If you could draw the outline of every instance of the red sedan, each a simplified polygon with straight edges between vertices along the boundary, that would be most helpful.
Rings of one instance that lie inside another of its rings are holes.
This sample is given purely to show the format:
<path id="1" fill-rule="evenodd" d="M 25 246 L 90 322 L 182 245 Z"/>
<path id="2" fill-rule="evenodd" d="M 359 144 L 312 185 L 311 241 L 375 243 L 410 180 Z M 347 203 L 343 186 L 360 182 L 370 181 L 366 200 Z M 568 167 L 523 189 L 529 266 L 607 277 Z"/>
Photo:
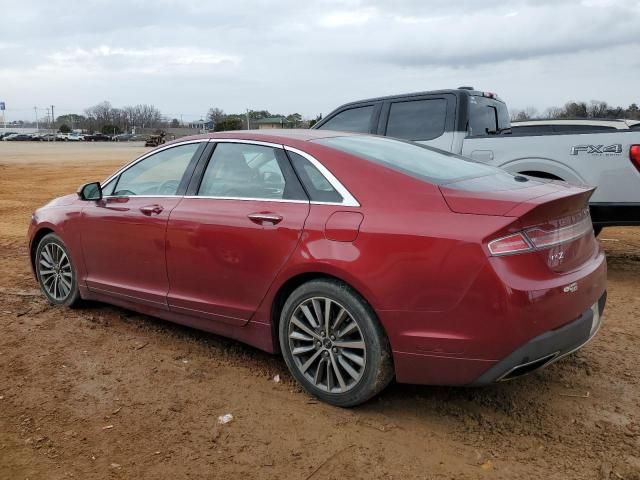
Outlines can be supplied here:
<path id="1" fill-rule="evenodd" d="M 217 133 L 186 139 L 160 147 L 131 162 L 101 183 L 88 183 L 75 194 L 59 198 L 34 212 L 29 233 L 32 265 L 40 286 L 51 303 L 70 306 L 83 299 L 106 302 L 240 340 L 267 351 L 281 352 L 292 374 L 308 392 L 333 405 L 350 406 L 364 402 L 382 390 L 395 375 L 398 382 L 453 385 L 481 385 L 514 378 L 555 361 L 587 343 L 598 331 L 606 296 L 606 261 L 594 237 L 587 206 L 592 189 L 511 174 L 441 151 L 389 138 L 318 130 Z"/>

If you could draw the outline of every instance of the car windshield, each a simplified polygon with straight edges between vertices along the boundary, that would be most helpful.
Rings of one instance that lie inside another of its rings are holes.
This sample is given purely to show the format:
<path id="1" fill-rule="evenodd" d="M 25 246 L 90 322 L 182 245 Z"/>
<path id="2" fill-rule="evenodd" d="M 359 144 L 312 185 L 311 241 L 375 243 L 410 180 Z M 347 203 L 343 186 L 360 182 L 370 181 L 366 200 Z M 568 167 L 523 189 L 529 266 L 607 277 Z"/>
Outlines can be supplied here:
<path id="1" fill-rule="evenodd" d="M 468 178 L 490 175 L 504 172 L 497 168 L 477 163 L 460 156 L 414 143 L 381 137 L 369 136 L 343 136 L 318 139 L 313 142 L 337 149 L 364 159 L 379 163 L 423 180 L 438 184 L 444 184 Z"/>

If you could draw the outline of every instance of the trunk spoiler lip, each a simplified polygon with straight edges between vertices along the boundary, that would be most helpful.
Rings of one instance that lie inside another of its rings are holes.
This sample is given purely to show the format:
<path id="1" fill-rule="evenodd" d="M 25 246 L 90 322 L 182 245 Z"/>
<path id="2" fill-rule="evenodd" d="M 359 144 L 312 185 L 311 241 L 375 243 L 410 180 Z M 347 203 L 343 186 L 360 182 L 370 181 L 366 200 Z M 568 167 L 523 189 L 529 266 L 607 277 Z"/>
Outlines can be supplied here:
<path id="1" fill-rule="evenodd" d="M 452 212 L 466 214 L 512 217 L 520 217 L 545 203 L 572 197 L 583 197 L 586 204 L 597 187 L 586 185 L 574 185 L 563 182 L 553 181 L 514 191 L 515 195 L 509 199 L 508 190 L 469 190 L 462 188 L 455 188 L 455 184 L 438 185 L 441 195 Z M 473 202 L 473 207 L 468 206 Z M 529 195 L 525 194 L 525 189 Z"/>
<path id="2" fill-rule="evenodd" d="M 546 203 L 550 203 L 572 197 L 582 197 L 586 205 L 595 191 L 596 187 L 574 186 L 575 190 L 570 193 L 566 191 L 561 191 L 551 192 L 529 199 L 518 204 L 503 214 L 503 216 L 514 217 L 521 217 L 534 210 L 538 207 Z"/>

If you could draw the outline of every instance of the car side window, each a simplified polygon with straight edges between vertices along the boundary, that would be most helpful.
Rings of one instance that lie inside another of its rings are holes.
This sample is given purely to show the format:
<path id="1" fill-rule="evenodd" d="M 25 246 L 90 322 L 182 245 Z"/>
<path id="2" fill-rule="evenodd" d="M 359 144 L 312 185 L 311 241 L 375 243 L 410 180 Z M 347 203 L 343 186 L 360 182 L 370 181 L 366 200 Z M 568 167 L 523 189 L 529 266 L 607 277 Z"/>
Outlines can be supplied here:
<path id="1" fill-rule="evenodd" d="M 317 202 L 322 202 L 341 203 L 344 199 L 335 189 L 332 185 L 316 167 L 308 160 L 301 155 L 294 152 L 288 151 L 287 153 L 291 161 L 298 176 L 302 182 L 311 200 Z"/>
<path id="2" fill-rule="evenodd" d="M 439 137 L 444 133 L 445 127 L 447 108 L 447 103 L 446 99 L 439 98 L 437 99 L 431 99 L 397 102 L 391 104 L 387 125 L 386 135 L 389 136 L 409 140 L 430 140 Z"/>
<path id="3" fill-rule="evenodd" d="M 371 118 L 374 111 L 374 105 L 354 108 L 342 111 L 330 119 L 319 128 L 321 129 L 352 132 L 361 133 L 369 133 L 370 129 Z"/>
<path id="4" fill-rule="evenodd" d="M 164 195 L 176 195 L 183 176 L 193 156 L 199 147 L 199 143 L 192 143 L 165 149 L 138 162 L 120 174 L 113 189 L 112 196 L 130 196 L 143 195 L 147 196 Z"/>
<path id="5" fill-rule="evenodd" d="M 198 196 L 237 198 L 307 200 L 303 191 L 284 155 L 282 150 L 260 145 L 237 143 L 220 143 L 216 147 L 204 173 L 198 192 Z"/>

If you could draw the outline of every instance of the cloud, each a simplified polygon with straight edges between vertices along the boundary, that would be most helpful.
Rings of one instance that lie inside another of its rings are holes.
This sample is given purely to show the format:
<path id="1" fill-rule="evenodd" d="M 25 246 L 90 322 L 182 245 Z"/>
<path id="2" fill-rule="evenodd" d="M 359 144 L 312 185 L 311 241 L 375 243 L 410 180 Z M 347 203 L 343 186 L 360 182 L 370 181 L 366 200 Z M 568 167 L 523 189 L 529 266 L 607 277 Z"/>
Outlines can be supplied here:
<path id="1" fill-rule="evenodd" d="M 257 0 L 218 1 L 187 3 L 181 0 L 67 0 L 64 8 L 47 0 L 19 0 L 3 7 L 3 39 L 0 43 L 0 81 L 5 99 L 32 111 L 34 104 L 55 104 L 78 110 L 108 98 L 115 104 L 149 102 L 172 114 L 182 112 L 200 116 L 212 105 L 236 112 L 249 108 L 314 115 L 329 110 L 342 102 L 370 96 L 451 87 L 468 84 L 496 91 L 519 106 L 534 105 L 541 110 L 561 98 L 599 98 L 613 102 L 638 102 L 636 84 L 640 69 L 637 52 L 640 45 L 640 2 L 633 0 L 393 0 L 317 0 L 313 2 Z"/>
<path id="2" fill-rule="evenodd" d="M 333 28 L 342 27 L 360 26 L 367 23 L 377 15 L 377 9 L 373 8 L 366 8 L 361 10 L 341 11 L 335 12 L 322 16 L 319 21 L 318 24 L 323 27 Z"/>
<path id="3" fill-rule="evenodd" d="M 199 48 L 188 47 L 127 48 L 103 45 L 90 49 L 77 48 L 54 52 L 48 55 L 47 62 L 36 67 L 41 70 L 56 71 L 64 69 L 80 70 L 95 74 L 102 74 L 106 71 L 114 71 L 121 76 L 124 72 L 133 74 L 138 73 L 164 75 L 182 73 L 191 73 L 195 70 L 212 67 L 221 68 L 237 66 L 241 60 L 240 56 L 222 54 L 209 50 Z"/>

